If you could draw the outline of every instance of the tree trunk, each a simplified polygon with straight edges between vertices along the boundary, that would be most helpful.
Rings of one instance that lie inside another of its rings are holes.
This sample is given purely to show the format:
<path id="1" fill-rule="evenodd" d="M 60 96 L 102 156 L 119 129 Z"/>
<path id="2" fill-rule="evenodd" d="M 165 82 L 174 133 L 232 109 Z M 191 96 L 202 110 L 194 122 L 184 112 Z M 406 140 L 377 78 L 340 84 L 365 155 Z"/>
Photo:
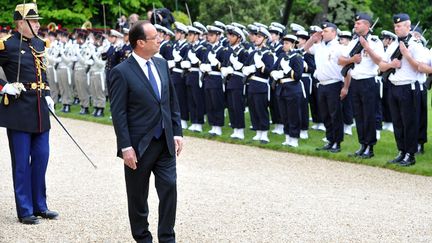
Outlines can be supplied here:
<path id="1" fill-rule="evenodd" d="M 329 0 L 320 0 L 319 3 L 319 5 L 322 9 L 322 11 L 316 14 L 314 19 L 313 24 L 318 25 L 320 25 L 323 21 L 327 21 L 328 11 Z"/>
<path id="2" fill-rule="evenodd" d="M 283 17 L 281 23 L 282 25 L 286 26 L 288 22 L 290 13 L 291 11 L 294 0 L 286 0 L 286 4 L 285 5 Z"/>

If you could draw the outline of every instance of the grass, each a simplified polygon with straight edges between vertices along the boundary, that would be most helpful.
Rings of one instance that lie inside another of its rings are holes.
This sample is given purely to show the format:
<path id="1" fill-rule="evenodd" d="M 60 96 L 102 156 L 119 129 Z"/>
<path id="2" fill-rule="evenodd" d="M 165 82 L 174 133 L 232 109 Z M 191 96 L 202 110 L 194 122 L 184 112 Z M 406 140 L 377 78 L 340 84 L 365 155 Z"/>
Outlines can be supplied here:
<path id="1" fill-rule="evenodd" d="M 206 132 L 211 129 L 207 124 L 203 126 L 203 133 L 197 133 L 186 130 L 183 131 L 184 135 L 235 144 L 239 144 L 286 152 L 325 158 L 327 159 L 347 162 L 385 168 L 401 172 L 427 176 L 432 176 L 432 145 L 425 143 L 425 154 L 416 156 L 416 162 L 415 166 L 405 167 L 389 164 L 388 165 L 387 161 L 394 158 L 397 154 L 397 150 L 393 133 L 386 131 L 381 131 L 381 138 L 374 148 L 375 156 L 370 159 L 360 159 L 347 156 L 359 148 L 355 127 L 353 130 L 353 136 L 349 136 L 345 135 L 343 143 L 341 145 L 342 151 L 339 153 L 333 153 L 322 151 L 316 151 L 315 149 L 324 145 L 322 139 L 326 134 L 322 131 L 309 130 L 309 139 L 305 140 L 299 140 L 299 148 L 291 148 L 280 145 L 285 139 L 284 135 L 277 135 L 269 133 L 270 143 L 264 145 L 252 140 L 255 132 L 245 128 L 245 140 L 234 140 L 229 137 L 233 130 L 227 126 L 229 121 L 228 116 L 225 120 L 225 125 L 223 129 L 223 135 L 220 137 L 212 137 Z M 61 112 L 59 105 L 56 113 L 58 116 L 110 125 L 112 125 L 109 108 L 105 110 L 105 117 L 97 118 L 90 115 L 79 115 L 80 105 L 75 105 L 71 107 L 71 113 L 66 114 Z M 246 112 L 246 127 L 250 126 L 249 114 Z M 431 121 L 431 108 L 429 107 L 428 119 Z M 428 134 L 432 133 L 430 124 L 428 127 Z"/>

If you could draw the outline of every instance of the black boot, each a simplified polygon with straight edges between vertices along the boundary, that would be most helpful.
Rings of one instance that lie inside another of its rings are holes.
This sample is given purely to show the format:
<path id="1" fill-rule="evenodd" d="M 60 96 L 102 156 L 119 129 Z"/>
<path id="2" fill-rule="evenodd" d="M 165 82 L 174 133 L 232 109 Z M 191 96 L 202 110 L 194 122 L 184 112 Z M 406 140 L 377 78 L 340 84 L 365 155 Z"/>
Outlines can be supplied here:
<path id="1" fill-rule="evenodd" d="M 406 153 L 402 151 L 399 151 L 399 153 L 393 160 L 389 160 L 388 163 L 395 164 L 397 164 L 401 162 L 405 157 L 405 155 Z"/>
<path id="2" fill-rule="evenodd" d="M 79 98 L 75 97 L 77 98 L 74 98 L 73 105 L 76 105 L 80 103 L 80 102 Z"/>
<path id="3" fill-rule="evenodd" d="M 340 143 L 334 143 L 333 145 L 328 151 L 333 153 L 337 153 L 341 151 Z"/>
<path id="4" fill-rule="evenodd" d="M 93 116 L 98 117 L 103 117 L 104 115 L 104 108 L 98 108 L 98 109 L 95 115 Z"/>
<path id="5" fill-rule="evenodd" d="M 70 113 L 70 105 L 66 104 L 65 105 L 64 103 L 63 108 L 61 111 L 64 113 Z"/>
<path id="6" fill-rule="evenodd" d="M 362 154 L 359 156 L 363 159 L 368 159 L 373 157 L 374 155 L 373 149 L 373 145 L 368 145 L 363 153 L 364 154 Z"/>
<path id="7" fill-rule="evenodd" d="M 408 166 L 414 165 L 416 161 L 415 162 L 415 158 L 414 154 L 410 153 L 408 153 L 404 156 L 406 157 L 398 164 L 401 166 L 407 167 Z"/>
<path id="8" fill-rule="evenodd" d="M 365 144 L 361 144 L 361 147 L 356 151 L 352 154 L 347 155 L 350 157 L 358 157 L 362 155 L 366 149 L 367 146 Z"/>
<path id="9" fill-rule="evenodd" d="M 84 115 L 89 114 L 89 111 L 88 107 L 81 107 L 81 109 L 79 113 L 79 114 Z"/>

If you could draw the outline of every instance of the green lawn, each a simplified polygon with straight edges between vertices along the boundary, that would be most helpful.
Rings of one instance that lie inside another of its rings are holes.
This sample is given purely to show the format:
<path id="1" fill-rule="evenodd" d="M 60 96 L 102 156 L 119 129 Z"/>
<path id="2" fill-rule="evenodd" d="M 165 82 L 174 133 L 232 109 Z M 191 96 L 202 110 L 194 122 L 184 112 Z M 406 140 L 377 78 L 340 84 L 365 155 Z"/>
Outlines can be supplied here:
<path id="1" fill-rule="evenodd" d="M 252 140 L 255 132 L 245 128 L 245 140 L 241 141 L 232 139 L 228 136 L 232 133 L 232 129 L 227 126 L 228 122 L 228 117 L 224 120 L 226 125 L 223 129 L 223 135 L 220 137 L 211 137 L 207 132 L 211 128 L 205 124 L 203 133 L 197 133 L 184 130 L 184 135 L 189 136 L 202 138 L 236 144 L 240 144 L 274 150 L 314 156 L 334 160 L 386 168 L 402 172 L 428 176 L 432 176 L 432 147 L 428 142 L 425 146 L 426 153 L 422 155 L 416 156 L 416 165 L 409 167 L 402 167 L 385 163 L 397 155 L 397 151 L 394 138 L 393 133 L 386 131 L 381 131 L 381 137 L 374 149 L 375 157 L 366 160 L 348 157 L 348 154 L 352 153 L 359 148 L 355 129 L 353 129 L 353 136 L 345 136 L 344 141 L 341 145 L 342 151 L 336 154 L 322 151 L 316 151 L 315 149 L 324 145 L 322 138 L 326 135 L 321 131 L 309 130 L 309 139 L 305 140 L 299 140 L 299 148 L 290 148 L 281 145 L 285 138 L 284 135 L 277 135 L 269 133 L 270 143 L 264 145 Z M 56 113 L 58 116 L 106 124 L 111 124 L 109 108 L 105 110 L 105 117 L 101 118 L 96 118 L 90 115 L 78 115 L 80 107 L 78 105 L 72 106 L 72 112 L 67 114 L 60 112 L 61 106 L 57 105 L 58 108 Z M 250 114 L 246 113 L 247 128 L 250 124 L 249 115 Z M 429 121 L 432 121 L 430 106 L 429 108 Z M 428 130 L 428 134 L 432 134 L 431 127 L 429 124 Z"/>

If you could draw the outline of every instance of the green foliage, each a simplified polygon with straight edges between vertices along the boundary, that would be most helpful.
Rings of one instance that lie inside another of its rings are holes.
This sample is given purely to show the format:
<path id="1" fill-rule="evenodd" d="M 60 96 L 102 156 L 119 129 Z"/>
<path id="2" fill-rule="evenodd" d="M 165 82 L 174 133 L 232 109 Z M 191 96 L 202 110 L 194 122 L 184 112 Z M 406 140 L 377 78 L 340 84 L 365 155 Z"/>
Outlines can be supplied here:
<path id="1" fill-rule="evenodd" d="M 182 23 L 186 25 L 189 25 L 190 23 L 188 15 L 186 13 L 179 11 L 175 11 L 174 10 L 173 15 L 176 21 Z"/>

